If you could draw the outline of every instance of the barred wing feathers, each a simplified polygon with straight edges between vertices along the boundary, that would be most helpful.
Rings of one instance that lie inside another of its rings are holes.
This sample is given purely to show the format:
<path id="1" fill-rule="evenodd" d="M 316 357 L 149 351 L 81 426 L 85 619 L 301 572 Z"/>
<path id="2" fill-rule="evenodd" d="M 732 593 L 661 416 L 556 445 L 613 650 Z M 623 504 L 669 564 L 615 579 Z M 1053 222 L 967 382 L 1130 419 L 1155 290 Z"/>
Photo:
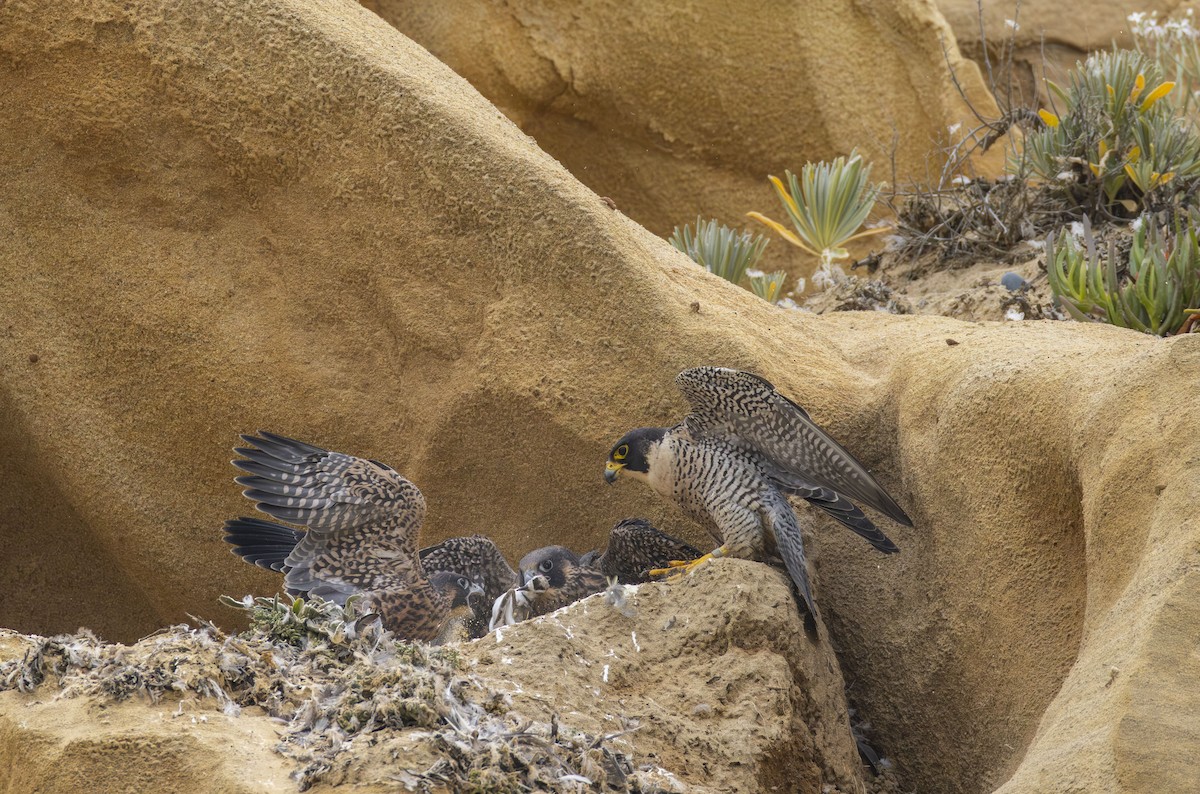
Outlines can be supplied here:
<path id="1" fill-rule="evenodd" d="M 246 488 L 244 495 L 257 502 L 258 509 L 274 518 L 308 527 L 284 561 L 286 587 L 343 602 L 355 592 L 407 588 L 425 579 L 417 553 L 417 535 L 426 510 L 424 497 L 415 485 L 389 467 L 376 462 L 328 450 L 262 430 L 258 436 L 241 436 L 250 446 L 234 450 L 245 458 L 232 463 L 249 474 L 235 479 Z"/>

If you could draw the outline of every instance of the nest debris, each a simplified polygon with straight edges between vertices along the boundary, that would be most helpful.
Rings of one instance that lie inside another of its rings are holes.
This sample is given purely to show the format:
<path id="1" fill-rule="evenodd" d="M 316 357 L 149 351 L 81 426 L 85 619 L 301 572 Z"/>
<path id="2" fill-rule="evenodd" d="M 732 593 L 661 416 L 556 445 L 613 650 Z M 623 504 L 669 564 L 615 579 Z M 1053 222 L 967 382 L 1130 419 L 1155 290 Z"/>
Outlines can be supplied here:
<path id="1" fill-rule="evenodd" d="M 683 785 L 670 773 L 656 766 L 636 767 L 631 756 L 609 744 L 622 733 L 594 736 L 561 726 L 555 714 L 547 725 L 512 713 L 510 700 L 467 671 L 454 648 L 399 641 L 370 615 L 360 615 L 354 600 L 346 605 L 278 597 L 222 601 L 248 613 L 251 627 L 244 632 L 229 635 L 207 621 L 167 627 L 129 646 L 106 643 L 89 631 L 35 640 L 22 658 L 0 663 L 0 688 L 29 692 L 56 685 L 56 699 L 88 696 L 121 701 L 137 695 L 157 704 L 166 696 L 181 696 L 179 714 L 188 698 L 212 698 L 225 713 L 235 717 L 245 707 L 256 706 L 284 726 L 276 751 L 297 762 L 293 777 L 302 792 L 318 781 L 336 783 L 349 777 L 361 749 L 393 740 L 407 730 L 427 746 L 436 761 L 423 769 L 389 770 L 413 790 L 496 791 L 598 791 L 660 792 L 683 791 Z"/>

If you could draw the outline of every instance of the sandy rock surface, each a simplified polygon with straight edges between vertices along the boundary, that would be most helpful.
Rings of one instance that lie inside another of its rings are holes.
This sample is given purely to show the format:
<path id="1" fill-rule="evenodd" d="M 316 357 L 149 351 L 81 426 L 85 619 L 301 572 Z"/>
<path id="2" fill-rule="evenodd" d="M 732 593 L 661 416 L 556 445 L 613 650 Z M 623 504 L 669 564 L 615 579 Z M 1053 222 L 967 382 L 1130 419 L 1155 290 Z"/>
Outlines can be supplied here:
<path id="1" fill-rule="evenodd" d="M 775 308 L 705 273 L 583 186 L 452 71 L 364 8 L 331 0 L 227 0 L 201 5 L 85 0 L 76 3 L 0 5 L 0 319 L 0 432 L 7 454 L 0 458 L 0 625 L 48 634 L 88 624 L 109 638 L 129 640 L 190 613 L 217 615 L 219 593 L 274 592 L 277 579 L 233 560 L 219 538 L 223 519 L 250 511 L 229 479 L 235 434 L 263 427 L 388 462 L 417 481 L 431 504 L 425 539 L 485 530 L 514 558 L 551 539 L 589 549 L 624 515 L 642 515 L 695 542 L 708 541 L 645 488 L 602 486 L 601 465 L 610 442 L 631 426 L 672 421 L 684 408 L 670 381 L 681 368 L 702 363 L 749 368 L 773 380 L 861 458 L 914 518 L 915 529 L 887 528 L 904 552 L 886 560 L 846 532 L 810 516 L 817 597 L 851 694 L 906 787 L 930 792 L 1173 791 L 1200 777 L 1194 746 L 1200 727 L 1196 642 L 1200 405 L 1193 397 L 1200 338 L 1155 339 L 1109 327 L 1044 322 L 995 324 L 853 312 L 816 318 Z"/>
<path id="2" fill-rule="evenodd" d="M 654 583 L 594 596 L 567 608 L 458 647 L 463 673 L 471 678 L 466 696 L 483 700 L 504 697 L 512 731 L 531 722 L 608 739 L 605 745 L 633 760 L 639 784 L 657 781 L 664 792 L 756 792 L 782 789 L 830 794 L 866 791 L 845 705 L 845 686 L 828 636 L 813 640 L 806 634 L 786 576 L 751 561 L 731 560 L 714 563 L 673 583 Z M 120 702 L 85 691 L 69 677 L 66 696 L 51 681 L 30 693 L 0 692 L 0 756 L 13 760 L 7 775 L 0 765 L 0 787 L 13 791 L 40 790 L 69 791 L 94 773 L 98 752 L 109 752 L 101 780 L 109 791 L 154 780 L 154 787 L 204 792 L 296 790 L 290 776 L 308 759 L 283 759 L 272 751 L 285 729 L 256 708 L 223 714 L 214 700 L 168 692 L 156 704 L 139 695 Z M 388 791 L 409 780 L 415 785 L 443 752 L 428 730 L 387 728 L 346 741 L 342 754 L 312 753 L 333 772 L 316 774 L 312 792 L 352 785 L 358 791 Z M 32 639 L 0 631 L 0 662 L 21 658 Z M 123 652 L 130 665 L 145 658 L 150 639 Z M 286 687 L 305 685 L 286 675 Z M 238 777 L 253 768 L 252 780 Z"/>
<path id="3" fill-rule="evenodd" d="M 1033 0 L 1020 3 L 1011 2 L 984 3 L 982 13 L 982 26 L 992 46 L 999 46 L 1002 40 L 1014 34 L 1019 45 L 1031 45 L 1044 37 L 1047 44 L 1069 47 L 1082 57 L 1092 50 L 1108 47 L 1115 43 L 1126 47 L 1132 43 L 1127 19 L 1131 12 L 1158 13 L 1160 18 L 1185 5 L 1177 0 L 1144 0 L 1135 6 L 1120 0 L 1104 0 L 1082 4 L 1055 2 L 1048 0 Z M 937 0 L 936 4 L 953 30 L 961 47 L 979 46 L 981 14 L 979 4 L 970 0 Z M 1018 23 L 1015 32 L 1008 20 Z"/>
<path id="4" fill-rule="evenodd" d="M 5 760 L 0 777 L 7 791 L 67 794 L 83 791 L 186 791 L 198 794 L 228 794 L 291 793 L 297 791 L 287 762 L 272 751 L 276 738 L 274 725 L 264 717 L 227 717 L 206 704 L 201 710 L 175 715 L 176 702 L 152 706 L 136 700 L 117 704 L 87 699 L 30 703 L 12 693 L 0 693 L 0 756 Z"/>
<path id="5" fill-rule="evenodd" d="M 960 56 L 951 31 L 933 4 L 922 2 L 858 3 L 842 0 L 807 2 L 785 9 L 746 1 L 631 6 L 620 2 L 590 3 L 585 14 L 570 5 L 527 0 L 503 3 L 480 0 L 458 3 L 363 0 L 365 4 L 459 73 L 583 183 L 654 233 L 668 237 L 676 226 L 693 222 L 698 214 L 735 226 L 767 230 L 744 217 L 752 209 L 783 221 L 781 205 L 765 176 L 800 170 L 804 163 L 846 155 L 855 145 L 875 166 L 873 180 L 902 183 L 936 174 L 942 166 L 929 158 L 933 142 L 949 140 L 949 128 L 974 119 L 951 79 L 950 62 L 969 101 L 987 113 L 995 107 L 974 64 Z M 795 276 L 808 275 L 816 261 L 776 237 L 763 259 L 765 269 L 786 268 Z M 1003 163 L 994 157 L 981 167 L 989 174 Z"/>
<path id="6" fill-rule="evenodd" d="M 1023 2 L 983 2 L 982 7 L 974 0 L 937 0 L 936 4 L 952 30 L 963 54 L 980 65 L 986 77 L 988 68 L 985 58 L 986 51 L 998 89 L 1003 90 L 1008 79 L 1007 54 L 1011 52 L 1016 105 L 1037 108 L 1037 101 L 1048 102 L 1048 92 L 1042 84 L 1043 76 L 1062 83 L 1067 71 L 1093 51 L 1116 45 L 1126 47 L 1133 45 L 1128 18 L 1131 12 L 1156 13 L 1161 19 L 1190 4 L 1176 0 L 1141 0 L 1133 4 L 1125 0 L 1101 0 L 1097 2 L 1067 3 L 1050 0 L 1035 0 Z"/>
<path id="7" fill-rule="evenodd" d="M 937 261 L 936 257 L 906 258 L 889 254 L 896 258 L 874 270 L 862 265 L 842 275 L 826 288 L 813 291 L 798 304 L 802 310 L 819 314 L 850 311 L 865 311 L 948 317 L 966 321 L 1011 321 L 1045 319 L 1067 319 L 1068 315 L 1055 305 L 1042 255 L 1037 248 L 1025 247 L 1008 263 L 988 261 L 946 264 Z"/>
<path id="8" fill-rule="evenodd" d="M 844 686 L 832 648 L 807 637 L 785 574 L 743 560 L 714 562 L 674 583 L 632 587 L 622 602 L 603 594 L 474 642 L 465 652 L 478 663 L 471 669 L 496 682 L 496 690 L 510 694 L 520 712 L 545 720 L 551 710 L 578 728 L 597 735 L 622 732 L 630 719 L 640 725 L 629 741 L 686 782 L 714 791 L 820 790 L 826 784 L 842 791 L 860 790 L 862 776 L 845 709 Z"/>

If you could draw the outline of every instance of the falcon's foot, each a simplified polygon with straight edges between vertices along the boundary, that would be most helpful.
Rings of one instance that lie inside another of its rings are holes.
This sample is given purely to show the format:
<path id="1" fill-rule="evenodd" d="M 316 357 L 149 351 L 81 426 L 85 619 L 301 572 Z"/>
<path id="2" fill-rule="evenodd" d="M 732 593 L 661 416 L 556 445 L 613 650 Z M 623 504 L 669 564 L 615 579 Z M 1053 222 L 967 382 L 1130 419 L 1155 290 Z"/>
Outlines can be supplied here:
<path id="1" fill-rule="evenodd" d="M 667 575 L 672 580 L 690 573 L 703 564 L 710 560 L 724 556 L 728 549 L 724 545 L 694 560 L 688 561 L 671 560 L 667 563 L 668 567 L 648 570 L 650 576 L 660 576 Z"/>

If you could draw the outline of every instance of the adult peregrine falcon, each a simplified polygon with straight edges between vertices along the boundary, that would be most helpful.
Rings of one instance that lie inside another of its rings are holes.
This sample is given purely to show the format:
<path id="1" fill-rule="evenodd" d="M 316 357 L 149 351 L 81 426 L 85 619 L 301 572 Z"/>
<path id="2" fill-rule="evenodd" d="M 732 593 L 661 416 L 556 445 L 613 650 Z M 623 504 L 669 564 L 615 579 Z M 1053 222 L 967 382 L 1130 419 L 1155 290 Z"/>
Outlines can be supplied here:
<path id="1" fill-rule="evenodd" d="M 849 499 L 855 499 L 910 527 L 911 519 L 850 453 L 813 422 L 804 409 L 775 390 L 771 383 L 750 373 L 713 366 L 684 370 L 675 380 L 693 410 L 680 424 L 669 428 L 638 428 L 627 433 L 611 448 L 604 475 L 611 485 L 620 475 L 643 481 L 660 494 L 673 500 L 691 517 L 706 527 L 721 546 L 687 566 L 688 570 L 711 557 L 730 556 L 760 560 L 773 549 L 779 553 L 814 619 L 816 614 L 809 585 L 801 533 L 787 495 L 798 495 L 826 512 L 886 554 L 899 550 Z"/>
<path id="2" fill-rule="evenodd" d="M 306 532 L 254 518 L 240 518 L 226 523 L 226 540 L 235 546 L 234 552 L 256 565 L 285 573 L 285 585 L 290 593 L 314 596 L 344 604 L 350 596 L 362 595 L 388 628 L 406 640 L 445 641 L 457 633 L 472 614 L 471 602 L 482 594 L 483 588 L 466 577 L 450 571 L 425 572 L 415 546 L 425 510 L 425 498 L 414 484 L 382 463 L 327 450 L 276 434 L 260 431 L 258 436 L 240 436 L 251 446 L 234 450 L 244 458 L 231 463 L 250 475 L 235 478 L 259 510 L 275 518 L 306 526 Z"/>

